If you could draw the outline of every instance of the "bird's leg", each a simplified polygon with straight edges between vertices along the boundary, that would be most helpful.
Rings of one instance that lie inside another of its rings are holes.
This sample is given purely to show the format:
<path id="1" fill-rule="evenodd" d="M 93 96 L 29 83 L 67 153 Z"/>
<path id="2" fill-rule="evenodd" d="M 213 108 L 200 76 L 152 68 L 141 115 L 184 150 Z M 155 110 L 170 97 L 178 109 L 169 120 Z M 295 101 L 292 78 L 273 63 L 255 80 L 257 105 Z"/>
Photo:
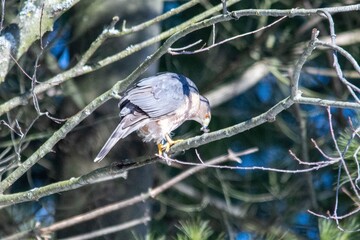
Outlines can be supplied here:
<path id="1" fill-rule="evenodd" d="M 165 149 L 167 149 L 171 147 L 168 147 L 169 144 L 166 139 L 164 139 L 159 143 L 157 145 L 158 149 L 158 153 L 160 156 L 164 156 L 162 155 L 166 153 L 163 152 L 165 150 L 165 152 L 169 151 Z"/>
<path id="2" fill-rule="evenodd" d="M 169 134 L 166 134 L 165 137 L 167 142 L 165 148 L 165 152 L 168 152 L 169 151 L 171 146 L 180 142 L 184 140 L 183 139 L 173 140 L 170 138 Z"/>
<path id="3" fill-rule="evenodd" d="M 167 133 L 165 136 L 165 139 L 162 140 L 160 144 L 159 142 L 157 145 L 158 149 L 158 154 L 161 156 L 165 153 L 169 152 L 171 146 L 180 142 L 184 140 L 183 139 L 173 140 L 171 138 Z"/>
<path id="4" fill-rule="evenodd" d="M 159 157 L 160 156 L 164 155 L 163 154 L 163 149 L 164 147 L 162 143 L 158 143 L 160 144 L 157 144 Z"/>

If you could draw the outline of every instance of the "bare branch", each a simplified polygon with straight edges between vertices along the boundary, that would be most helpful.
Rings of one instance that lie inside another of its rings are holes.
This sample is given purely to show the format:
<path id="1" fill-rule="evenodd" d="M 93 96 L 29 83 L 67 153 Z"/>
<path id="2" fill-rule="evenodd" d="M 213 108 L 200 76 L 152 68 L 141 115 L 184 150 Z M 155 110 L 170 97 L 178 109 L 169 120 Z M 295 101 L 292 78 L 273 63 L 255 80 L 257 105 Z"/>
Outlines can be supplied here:
<path id="1" fill-rule="evenodd" d="M 360 67 L 359 65 L 352 55 L 344 49 L 342 47 L 328 43 L 324 42 L 319 40 L 315 43 L 319 46 L 324 46 L 334 50 L 341 54 L 344 57 L 351 63 L 356 71 L 360 74 Z"/>
<path id="2" fill-rule="evenodd" d="M 328 100 L 317 98 L 301 97 L 301 91 L 298 90 L 298 86 L 299 82 L 293 79 L 292 84 L 292 97 L 296 103 L 308 104 L 322 106 L 330 106 L 342 108 L 347 108 L 360 109 L 360 102 L 348 102 L 344 101 Z M 337 51 L 338 52 L 351 62 L 355 69 L 360 75 L 360 68 L 358 64 L 354 58 L 347 51 L 340 47 L 335 45 L 326 43 L 319 40 L 316 38 L 310 42 L 309 46 L 301 57 L 297 65 L 298 66 L 295 71 L 293 77 L 295 79 L 299 79 L 302 67 L 306 60 L 311 54 L 312 51 L 318 46 L 325 46 Z M 350 83 L 343 77 L 343 81 L 349 89 L 349 91 L 353 93 L 353 90 L 360 92 L 360 89 L 354 85 Z M 357 98 L 354 92 L 353 97 Z M 301 61 L 302 64 L 298 65 Z"/>
<path id="3" fill-rule="evenodd" d="M 68 238 L 63 238 L 63 240 L 82 240 L 89 239 L 97 237 L 100 237 L 105 235 L 122 231 L 133 227 L 142 224 L 146 224 L 149 220 L 150 222 L 151 218 L 147 216 L 144 217 L 128 221 L 114 226 L 108 227 L 103 228 L 99 230 L 90 232 L 88 233 L 75 236 L 72 236 Z"/>
<path id="4" fill-rule="evenodd" d="M 192 51 L 186 51 L 182 49 L 186 49 L 192 47 L 194 44 L 187 46 L 183 48 L 175 49 L 177 48 L 169 48 L 168 52 L 172 55 L 185 55 L 201 53 L 201 52 L 208 51 L 213 48 L 221 45 L 233 40 L 240 38 L 257 33 L 271 27 L 276 24 L 288 17 L 284 16 L 277 20 L 272 23 L 262 27 L 256 30 L 234 36 L 226 39 L 217 43 L 216 44 L 214 38 L 213 41 L 212 45 L 211 45 L 207 47 L 203 47 L 199 49 Z M 213 31 L 213 36 L 215 36 L 215 31 Z M 213 28 L 214 28 L 215 24 L 212 24 Z"/>
<path id="5" fill-rule="evenodd" d="M 325 161 L 313 162 L 309 162 L 303 161 L 296 156 L 290 149 L 289 151 L 290 155 L 297 161 L 300 163 L 298 164 L 313 166 L 320 166 L 318 167 L 327 166 L 336 163 L 340 161 L 340 158 L 337 159 L 335 158 L 330 159 L 330 161 Z M 323 156 L 327 157 L 326 155 Z"/>
<path id="6" fill-rule="evenodd" d="M 244 122 L 219 130 L 208 133 L 205 133 L 199 136 L 187 139 L 173 146 L 170 151 L 172 153 L 198 147 L 199 146 L 215 141 L 233 136 L 240 133 L 252 128 L 260 125 L 266 122 L 270 122 L 274 121 L 277 115 L 284 110 L 290 107 L 294 103 L 289 97 L 281 101 L 266 112 L 250 119 Z"/>
<path id="7" fill-rule="evenodd" d="M 327 159 L 331 160 L 332 161 L 340 161 L 341 159 L 341 157 L 331 157 L 325 153 L 323 151 L 318 145 L 314 139 L 311 139 L 311 140 L 315 147 L 319 152 L 320 154 L 321 152 L 321 155 Z"/>
<path id="8" fill-rule="evenodd" d="M 222 169 L 237 170 L 257 170 L 273 172 L 286 173 L 296 174 L 301 173 L 305 173 L 320 169 L 331 165 L 335 163 L 333 162 L 327 162 L 326 164 L 320 165 L 316 165 L 313 167 L 302 169 L 297 169 L 293 170 L 283 169 L 274 168 L 258 166 L 254 166 L 246 167 L 238 166 L 223 165 L 204 163 L 199 163 L 184 161 L 179 160 L 166 157 L 161 157 L 165 160 L 169 161 L 183 165 L 196 166 L 202 166 L 210 168 Z"/>
<path id="9" fill-rule="evenodd" d="M 121 177 L 126 178 L 127 174 L 127 171 L 153 163 L 159 160 L 156 158 L 152 158 L 150 159 L 138 159 L 137 161 L 123 164 L 116 164 L 106 167 L 95 170 L 85 175 L 67 180 L 54 183 L 43 187 L 37 188 L 32 189 L 24 192 L 2 195 L 0 197 L 0 206 L 4 206 L 17 203 L 29 201 L 37 200 L 45 196 L 65 191 L 79 188 L 86 185 L 109 180 L 114 179 Z"/>
<path id="10" fill-rule="evenodd" d="M 312 31 L 311 39 L 308 45 L 305 49 L 301 56 L 298 60 L 295 66 L 291 81 L 291 98 L 295 100 L 297 100 L 300 96 L 301 98 L 301 93 L 299 90 L 299 82 L 301 71 L 303 67 L 303 66 L 312 53 L 315 48 L 316 48 L 315 43 L 316 40 L 319 34 L 318 30 L 314 28 Z"/>
<path id="11" fill-rule="evenodd" d="M 358 103 L 360 103 L 360 101 L 356 94 L 355 94 L 353 90 L 357 90 L 357 92 L 360 92 L 360 89 L 355 86 L 351 84 L 346 80 L 344 76 L 341 68 L 338 61 L 337 55 L 337 51 L 334 50 L 333 53 L 333 65 L 339 78 L 346 86 L 351 94 Z M 331 39 L 331 43 L 332 45 L 336 45 L 336 37 L 334 23 L 333 19 L 331 15 L 331 14 L 326 11 L 318 11 L 324 14 L 327 18 L 329 22 L 330 34 Z"/>
<path id="12" fill-rule="evenodd" d="M 43 233 L 48 233 L 57 231 L 76 224 L 96 218 L 100 216 L 126 207 L 133 204 L 144 201 L 149 198 L 155 198 L 159 194 L 165 191 L 173 186 L 177 183 L 192 175 L 202 170 L 207 168 L 204 166 L 196 166 L 185 171 L 170 180 L 159 186 L 132 198 L 128 199 L 102 207 L 86 213 L 67 219 L 58 222 L 48 227 L 42 228 L 40 231 Z M 206 162 L 209 164 L 218 164 L 228 160 L 228 156 L 224 155 L 213 159 Z M 243 152 L 236 154 L 242 155 Z"/>

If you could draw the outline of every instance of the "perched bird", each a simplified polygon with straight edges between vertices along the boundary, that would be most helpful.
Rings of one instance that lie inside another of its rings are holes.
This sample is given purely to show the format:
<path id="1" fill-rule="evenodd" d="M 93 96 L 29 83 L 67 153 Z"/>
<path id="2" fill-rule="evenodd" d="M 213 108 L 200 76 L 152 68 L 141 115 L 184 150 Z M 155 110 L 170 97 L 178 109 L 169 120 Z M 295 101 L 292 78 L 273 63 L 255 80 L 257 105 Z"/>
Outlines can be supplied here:
<path id="1" fill-rule="evenodd" d="M 173 141 L 169 135 L 174 130 L 187 120 L 194 120 L 198 122 L 202 125 L 201 130 L 208 133 L 208 127 L 211 117 L 209 101 L 204 96 L 200 95 L 196 85 L 188 78 L 182 75 L 174 73 L 163 73 L 158 75 L 146 78 L 139 81 L 125 92 L 119 104 L 121 121 L 120 122 L 96 157 L 94 162 L 98 162 L 102 160 L 119 140 L 124 138 L 136 130 L 141 138 L 142 137 L 144 142 L 155 141 L 158 146 L 159 155 L 163 155 L 163 151 L 168 152 L 171 146 L 179 141 Z"/>

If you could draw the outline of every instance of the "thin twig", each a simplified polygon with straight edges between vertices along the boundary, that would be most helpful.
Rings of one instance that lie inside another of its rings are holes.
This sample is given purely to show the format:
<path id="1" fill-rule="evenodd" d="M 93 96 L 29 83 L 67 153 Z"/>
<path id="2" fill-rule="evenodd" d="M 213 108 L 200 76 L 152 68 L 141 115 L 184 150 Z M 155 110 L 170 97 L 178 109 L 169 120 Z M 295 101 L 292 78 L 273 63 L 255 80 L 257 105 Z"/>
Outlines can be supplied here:
<path id="1" fill-rule="evenodd" d="M 345 84 L 351 94 L 358 103 L 360 103 L 360 101 L 359 99 L 353 90 L 353 89 L 355 86 L 354 85 L 350 86 L 350 84 L 345 78 L 343 74 L 342 70 L 338 61 L 337 52 L 336 50 L 333 50 L 333 55 L 332 53 L 333 59 L 333 65 L 335 69 L 339 79 Z M 325 10 L 319 10 L 319 13 L 321 13 L 325 15 L 329 22 L 330 34 L 331 39 L 331 43 L 334 47 L 336 44 L 336 37 L 334 23 L 333 19 L 330 13 Z M 359 92 L 360 92 L 359 88 L 358 91 Z"/>
<path id="2" fill-rule="evenodd" d="M 166 159 L 168 160 L 179 164 L 193 166 L 204 166 L 210 168 L 222 169 L 237 170 L 258 170 L 274 172 L 287 173 L 295 174 L 302 173 L 310 172 L 316 170 L 335 164 L 331 162 L 326 163 L 328 164 L 320 165 L 316 165 L 316 166 L 304 169 L 289 170 L 285 169 L 272 168 L 259 166 L 244 167 L 240 166 L 221 165 L 217 165 L 206 163 L 199 163 L 183 161 L 175 159 L 167 158 Z"/>
<path id="3" fill-rule="evenodd" d="M 340 161 L 341 159 L 341 157 L 331 157 L 324 152 L 323 151 L 318 145 L 314 139 L 311 139 L 311 140 L 315 147 L 323 157 L 332 161 Z"/>
<path id="4" fill-rule="evenodd" d="M 291 97 L 294 101 L 298 101 L 299 98 L 301 98 L 301 91 L 299 91 L 299 85 L 300 75 L 303 67 L 308 58 L 309 58 L 316 47 L 314 43 L 317 39 L 319 32 L 316 28 L 314 28 L 311 35 L 311 39 L 307 46 L 298 60 L 294 68 L 294 69 L 291 80 Z"/>
<path id="5" fill-rule="evenodd" d="M 281 21 L 288 17 L 286 16 L 284 16 L 270 24 L 267 25 L 253 31 L 252 31 L 246 33 L 237 35 L 226 39 L 217 43 L 214 42 L 215 40 L 213 39 L 213 44 L 207 47 L 192 51 L 185 51 L 183 50 L 179 52 L 174 49 L 169 48 L 169 53 L 173 55 L 180 55 L 184 54 L 185 55 L 201 53 L 201 52 L 208 51 L 213 48 L 226 43 L 233 40 L 240 38 L 257 33 L 271 27 Z M 215 33 L 215 31 L 213 31 L 213 37 L 214 39 Z M 216 24 L 213 24 L 213 30 L 215 25 Z"/>
<path id="6" fill-rule="evenodd" d="M 344 158 L 346 152 L 340 150 L 335 136 L 334 129 L 332 123 L 332 116 L 330 107 L 327 108 L 329 123 L 330 131 L 335 148 L 337 152 L 341 158 L 341 161 L 348 178 L 349 181 L 358 199 L 360 200 L 360 196 L 358 191 L 357 190 L 353 181 L 352 182 L 352 177 L 349 171 Z"/>
<path id="7" fill-rule="evenodd" d="M 359 65 L 353 56 L 343 48 L 337 45 L 335 45 L 318 40 L 315 44 L 319 46 L 322 46 L 327 47 L 336 51 L 339 53 L 349 61 L 357 72 L 360 74 L 360 67 Z"/>
<path id="8" fill-rule="evenodd" d="M 169 52 L 176 51 L 182 51 L 186 49 L 188 49 L 192 47 L 201 43 L 202 41 L 201 39 L 195 42 L 190 44 L 183 47 L 177 48 L 169 48 Z"/>
<path id="9" fill-rule="evenodd" d="M 309 162 L 303 161 L 296 156 L 295 153 L 293 153 L 290 149 L 289 151 L 290 155 L 297 161 L 300 163 L 298 164 L 313 166 L 321 166 L 325 165 L 328 166 L 329 164 L 333 164 L 338 162 L 340 161 L 340 157 L 339 159 L 332 158 L 334 159 L 328 159 L 331 161 L 323 161 L 313 162 Z"/>
<path id="10" fill-rule="evenodd" d="M 18 124 L 16 125 L 18 130 L 17 130 L 4 120 L 0 120 L 0 125 L 3 125 L 10 129 L 11 131 L 15 133 L 20 137 L 24 136 L 23 135 L 23 132 L 22 134 L 21 129 L 18 128 Z M 19 130 L 21 131 L 18 131 Z"/>
<path id="11" fill-rule="evenodd" d="M 359 181 L 360 183 L 360 165 L 358 159 L 358 157 L 357 157 L 360 151 L 360 145 L 355 151 L 353 155 L 355 163 L 356 163 L 357 169 L 357 178 L 355 180 L 356 187 L 360 190 Z"/>
<path id="12" fill-rule="evenodd" d="M 93 231 L 88 233 L 70 237 L 66 238 L 61 239 L 63 240 L 84 240 L 99 237 L 113 233 L 119 232 L 133 227 L 142 224 L 146 224 L 149 220 L 150 222 L 151 218 L 147 216 L 132 220 L 113 226 L 109 227 L 105 227 L 99 230 Z"/>
<path id="13" fill-rule="evenodd" d="M 9 55 L 15 63 L 19 68 L 21 71 L 22 72 L 26 75 L 25 76 L 31 80 L 32 80 L 32 78 L 21 66 L 18 62 L 12 55 L 11 52 Z"/>
<path id="14" fill-rule="evenodd" d="M 44 12 L 45 2 L 44 2 L 41 7 L 41 11 L 39 25 L 39 29 L 40 43 L 40 47 L 42 51 L 44 48 L 43 44 L 42 31 L 43 14 Z"/>

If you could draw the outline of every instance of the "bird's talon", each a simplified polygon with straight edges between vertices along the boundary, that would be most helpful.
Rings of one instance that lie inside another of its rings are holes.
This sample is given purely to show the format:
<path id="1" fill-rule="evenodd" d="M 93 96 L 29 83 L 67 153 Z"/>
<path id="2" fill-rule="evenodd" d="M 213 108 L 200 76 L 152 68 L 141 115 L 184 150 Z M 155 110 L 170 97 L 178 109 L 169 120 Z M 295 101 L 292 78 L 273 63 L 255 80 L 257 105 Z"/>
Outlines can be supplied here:
<path id="1" fill-rule="evenodd" d="M 166 141 L 165 139 L 160 143 L 156 146 L 158 146 L 158 154 L 161 156 L 163 156 L 170 151 L 170 148 L 174 145 L 183 141 L 184 141 L 183 139 L 173 140 L 169 137 L 166 137 Z"/>
<path id="2" fill-rule="evenodd" d="M 165 153 L 169 152 L 171 145 L 168 143 L 167 142 L 165 149 Z"/>
<path id="3" fill-rule="evenodd" d="M 179 143 L 185 140 L 183 139 L 177 139 L 179 140 L 174 140 L 171 145 L 174 145 Z"/>
<path id="4" fill-rule="evenodd" d="M 169 147 L 170 150 L 170 147 L 182 141 L 183 141 L 183 139 L 173 140 L 171 139 L 169 135 L 166 135 L 165 138 L 166 138 L 167 144 L 171 145 Z"/>
<path id="5" fill-rule="evenodd" d="M 159 156 L 163 156 L 163 151 L 164 149 L 163 144 L 160 143 L 156 146 L 158 146 L 158 154 Z"/>

